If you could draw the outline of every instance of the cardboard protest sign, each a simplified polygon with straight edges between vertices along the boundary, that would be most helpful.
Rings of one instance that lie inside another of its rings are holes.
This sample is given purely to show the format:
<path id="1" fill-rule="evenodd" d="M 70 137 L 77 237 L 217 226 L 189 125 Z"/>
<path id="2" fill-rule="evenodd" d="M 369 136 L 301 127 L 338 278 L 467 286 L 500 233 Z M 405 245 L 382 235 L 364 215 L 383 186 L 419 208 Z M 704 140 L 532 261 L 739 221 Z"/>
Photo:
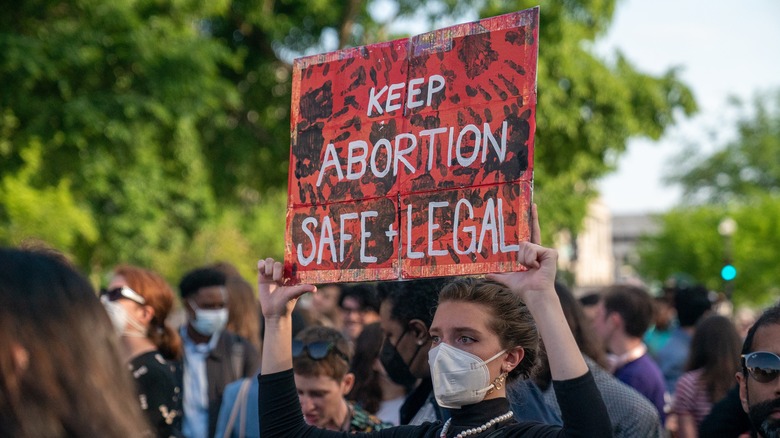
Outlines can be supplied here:
<path id="1" fill-rule="evenodd" d="M 291 123 L 291 142 L 285 260 L 285 281 L 313 283 L 380 280 L 518 270 L 517 253 L 518 243 L 529 239 L 530 206 L 532 197 L 538 39 L 538 7 L 528 10 L 445 28 L 411 38 L 296 59 L 294 64 Z"/>

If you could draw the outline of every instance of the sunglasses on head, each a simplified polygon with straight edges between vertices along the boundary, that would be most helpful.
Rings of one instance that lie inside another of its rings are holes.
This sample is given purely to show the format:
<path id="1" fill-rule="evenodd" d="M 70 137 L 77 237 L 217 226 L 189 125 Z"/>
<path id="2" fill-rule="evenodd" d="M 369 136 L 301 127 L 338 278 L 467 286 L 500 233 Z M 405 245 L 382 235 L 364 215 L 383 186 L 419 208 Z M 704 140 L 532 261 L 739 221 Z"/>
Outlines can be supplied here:
<path id="1" fill-rule="evenodd" d="M 335 352 L 340 358 L 349 363 L 349 359 L 347 355 L 336 347 L 335 342 L 325 342 L 321 341 L 304 344 L 303 341 L 297 339 L 292 341 L 292 354 L 294 358 L 302 357 L 301 356 L 305 350 L 309 358 L 313 360 L 323 360 L 328 354 L 331 351 Z"/>
<path id="2" fill-rule="evenodd" d="M 741 356 L 742 360 L 742 365 L 754 380 L 761 383 L 768 383 L 774 381 L 780 373 L 780 356 L 770 352 L 759 351 L 746 354 Z"/>
<path id="3" fill-rule="evenodd" d="M 141 305 L 145 305 L 146 303 L 145 299 L 139 294 L 128 286 L 120 286 L 122 287 L 113 288 L 109 290 L 105 289 L 101 290 L 100 298 L 104 297 L 110 301 L 115 301 L 121 298 L 125 298 L 135 302 Z"/>

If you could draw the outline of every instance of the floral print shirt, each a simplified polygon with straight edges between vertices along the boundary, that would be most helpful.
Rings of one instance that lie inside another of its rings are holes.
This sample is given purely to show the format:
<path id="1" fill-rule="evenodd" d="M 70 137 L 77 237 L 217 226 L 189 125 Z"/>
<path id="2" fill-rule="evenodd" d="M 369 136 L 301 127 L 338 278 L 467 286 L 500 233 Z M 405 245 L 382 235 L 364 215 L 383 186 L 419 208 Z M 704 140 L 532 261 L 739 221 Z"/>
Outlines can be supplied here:
<path id="1" fill-rule="evenodd" d="M 181 437 L 181 420 L 182 416 L 181 397 L 181 390 L 176 381 L 176 370 L 174 365 L 163 358 L 159 352 L 153 351 L 134 357 L 128 365 L 136 384 L 139 403 L 149 422 L 154 429 L 155 436 L 162 437 Z"/>

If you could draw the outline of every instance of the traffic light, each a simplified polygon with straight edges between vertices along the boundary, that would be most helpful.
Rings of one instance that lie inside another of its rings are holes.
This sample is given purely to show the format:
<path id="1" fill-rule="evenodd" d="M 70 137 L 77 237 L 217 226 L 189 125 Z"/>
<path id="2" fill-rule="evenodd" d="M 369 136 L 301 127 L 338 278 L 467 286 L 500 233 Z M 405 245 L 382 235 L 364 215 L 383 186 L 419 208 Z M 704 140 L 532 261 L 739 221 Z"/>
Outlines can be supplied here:
<path id="1" fill-rule="evenodd" d="M 736 269 L 732 264 L 728 263 L 729 264 L 725 264 L 721 270 L 721 278 L 725 281 L 730 281 L 735 279 L 737 275 L 737 271 Z"/>

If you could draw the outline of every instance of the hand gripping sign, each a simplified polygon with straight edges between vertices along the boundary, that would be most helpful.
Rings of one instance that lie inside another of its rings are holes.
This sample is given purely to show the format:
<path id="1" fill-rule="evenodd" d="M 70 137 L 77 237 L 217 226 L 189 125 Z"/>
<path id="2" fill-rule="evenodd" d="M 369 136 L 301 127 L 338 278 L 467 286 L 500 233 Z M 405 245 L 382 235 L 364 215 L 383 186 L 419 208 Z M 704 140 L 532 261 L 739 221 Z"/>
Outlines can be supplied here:
<path id="1" fill-rule="evenodd" d="M 294 63 L 285 261 L 285 281 L 314 283 L 381 280 L 522 270 L 517 260 L 518 243 L 529 239 L 530 208 L 532 196 L 538 42 L 538 8 L 445 28 L 410 38 L 297 59 Z"/>

